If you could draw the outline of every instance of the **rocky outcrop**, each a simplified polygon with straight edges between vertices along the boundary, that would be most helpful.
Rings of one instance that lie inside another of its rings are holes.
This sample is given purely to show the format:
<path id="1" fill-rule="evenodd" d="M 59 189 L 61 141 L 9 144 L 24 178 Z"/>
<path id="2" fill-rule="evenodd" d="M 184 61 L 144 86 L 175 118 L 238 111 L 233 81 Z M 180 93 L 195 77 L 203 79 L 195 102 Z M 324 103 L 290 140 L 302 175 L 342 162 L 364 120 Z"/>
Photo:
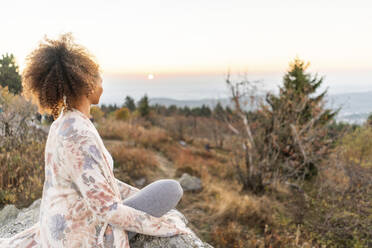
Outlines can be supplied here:
<path id="1" fill-rule="evenodd" d="M 0 212 L 0 238 L 6 238 L 11 237 L 17 233 L 22 231 L 30 227 L 39 220 L 39 211 L 41 200 L 42 199 L 38 199 L 31 204 L 28 208 L 21 209 L 17 209 L 14 205 L 6 205 Z"/>
<path id="2" fill-rule="evenodd" d="M 18 209 L 13 205 L 6 205 L 0 212 L 0 239 L 11 237 L 17 233 L 22 231 L 30 227 L 39 220 L 39 211 L 41 200 L 40 198 L 31 204 L 28 208 Z M 193 231 L 191 235 L 178 235 L 171 237 L 157 237 L 139 234 L 136 235 L 130 242 L 130 246 L 133 248 L 156 248 L 160 247 L 165 248 L 214 248 L 206 243 L 201 241 Z M 182 220 L 187 224 L 188 222 L 182 213 L 176 210 Z"/>
<path id="3" fill-rule="evenodd" d="M 194 191 L 196 192 L 202 190 L 202 183 L 200 179 L 194 176 L 192 176 L 187 173 L 183 173 L 181 177 L 178 180 L 182 187 L 184 191 Z"/>

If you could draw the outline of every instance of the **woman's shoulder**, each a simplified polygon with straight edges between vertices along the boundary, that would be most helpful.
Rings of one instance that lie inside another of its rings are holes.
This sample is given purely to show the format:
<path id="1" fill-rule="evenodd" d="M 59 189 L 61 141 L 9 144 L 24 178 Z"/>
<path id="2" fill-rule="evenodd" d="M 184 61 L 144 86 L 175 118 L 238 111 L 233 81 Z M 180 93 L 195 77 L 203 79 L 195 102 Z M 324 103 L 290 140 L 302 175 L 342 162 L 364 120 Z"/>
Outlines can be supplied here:
<path id="1" fill-rule="evenodd" d="M 79 135 L 85 136 L 94 135 L 95 133 L 94 128 L 93 128 L 91 123 L 89 123 L 89 119 L 84 117 L 80 114 L 75 111 L 69 111 L 65 113 L 56 121 L 55 126 L 55 133 L 63 139 L 65 139 L 72 136 Z"/>

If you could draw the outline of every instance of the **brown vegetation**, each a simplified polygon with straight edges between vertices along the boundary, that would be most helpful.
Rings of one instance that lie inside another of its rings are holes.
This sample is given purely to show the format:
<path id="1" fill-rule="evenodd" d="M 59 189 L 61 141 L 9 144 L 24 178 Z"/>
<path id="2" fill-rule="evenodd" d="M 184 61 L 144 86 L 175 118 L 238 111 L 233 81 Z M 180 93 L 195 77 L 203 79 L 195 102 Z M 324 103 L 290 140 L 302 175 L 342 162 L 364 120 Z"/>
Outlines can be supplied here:
<path id="1" fill-rule="evenodd" d="M 307 122 L 293 124 L 277 111 L 276 116 L 260 112 L 235 112 L 223 117 L 185 117 L 175 114 L 166 117 L 152 113 L 144 120 L 139 117 L 122 120 L 116 120 L 114 115 L 103 116 L 98 109 L 94 109 L 100 116 L 97 121 L 98 130 L 114 160 L 114 171 L 117 178 L 137 187 L 135 180 L 145 178 L 147 184 L 153 180 L 164 178 L 178 178 L 185 172 L 202 179 L 203 189 L 197 192 L 185 192 L 177 208 L 188 218 L 190 226 L 202 239 L 218 248 L 223 247 L 245 248 L 258 247 L 371 247 L 372 205 L 372 176 L 369 140 L 364 138 L 369 136 L 370 128 L 362 125 L 358 131 L 351 129 L 341 130 L 336 122 L 314 129 L 314 116 Z M 0 123 L 8 135 L 3 139 L 0 154 L 0 204 L 15 203 L 20 206 L 27 205 L 40 196 L 44 179 L 43 170 L 43 149 L 45 145 L 45 136 L 30 128 L 19 128 L 25 132 L 14 132 L 21 122 L 4 118 Z M 305 169 L 309 163 L 304 163 L 304 157 L 316 165 L 317 175 L 305 179 L 301 173 L 294 177 L 289 176 L 299 168 Z M 261 174 L 257 185 L 261 185 L 259 195 L 253 186 L 248 190 L 244 190 L 244 181 L 243 176 Z M 22 100 L 12 100 L 14 96 L 3 94 L 10 107 Z M 20 113 L 27 119 L 29 112 L 18 109 L 14 112 Z M 283 128 L 277 123 L 288 124 L 288 128 Z M 283 170 L 286 164 L 294 167 Z M 321 135 L 327 140 L 320 140 Z M 248 172 L 253 167 L 254 173 Z"/>
<path id="2" fill-rule="evenodd" d="M 33 123 L 36 106 L 30 104 L 21 97 L 13 94 L 8 91 L 7 87 L 3 88 L 0 85 L 0 104 L 3 111 L 0 115 L 0 206 L 12 203 L 19 207 L 28 205 L 41 196 L 44 178 L 44 159 L 43 155 L 45 144 L 47 134 L 43 131 L 29 124 Z"/>
<path id="3" fill-rule="evenodd" d="M 128 147 L 127 145 L 122 144 L 120 145 L 115 145 L 109 149 L 112 156 L 115 162 L 113 167 L 116 168 L 116 176 L 129 183 L 134 185 L 134 180 L 142 178 L 147 178 L 158 169 L 158 163 L 156 158 L 154 152 L 143 148 L 132 147 Z"/>

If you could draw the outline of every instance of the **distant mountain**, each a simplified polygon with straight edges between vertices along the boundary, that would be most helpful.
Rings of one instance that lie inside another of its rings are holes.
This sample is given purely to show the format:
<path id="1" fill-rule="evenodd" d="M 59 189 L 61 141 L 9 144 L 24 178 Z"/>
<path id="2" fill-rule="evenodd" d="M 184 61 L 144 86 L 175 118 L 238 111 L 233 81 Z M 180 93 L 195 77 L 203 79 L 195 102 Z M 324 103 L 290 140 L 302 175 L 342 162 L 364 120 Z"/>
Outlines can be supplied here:
<path id="1" fill-rule="evenodd" d="M 351 123 L 360 123 L 364 122 L 372 111 L 372 92 L 356 92 L 350 93 L 328 95 L 326 107 L 334 109 L 341 107 L 341 109 L 336 119 L 339 121 L 343 121 Z M 181 107 L 185 106 L 194 107 L 201 107 L 203 104 L 213 108 L 219 101 L 223 107 L 229 105 L 232 107 L 230 100 L 228 98 L 212 99 L 188 100 L 179 100 L 168 98 L 150 98 L 150 104 L 159 104 L 167 106 L 174 105 Z"/>
<path id="2" fill-rule="evenodd" d="M 223 107 L 224 106 L 229 105 L 230 100 L 226 98 L 214 99 L 209 99 L 189 100 L 179 100 L 168 98 L 150 98 L 149 102 L 152 105 L 158 104 L 163 105 L 168 107 L 172 105 L 176 105 L 178 107 L 182 107 L 187 106 L 192 108 L 195 107 L 199 107 L 203 105 L 206 105 L 210 107 L 214 107 L 219 101 Z"/>
<path id="3" fill-rule="evenodd" d="M 352 123 L 361 123 L 365 121 L 368 117 L 371 112 L 372 114 L 372 92 L 371 91 L 367 92 L 359 92 L 349 93 L 330 95 L 328 98 L 328 107 L 332 108 L 336 108 L 341 107 L 341 110 L 337 118 L 340 121 L 344 121 Z"/>

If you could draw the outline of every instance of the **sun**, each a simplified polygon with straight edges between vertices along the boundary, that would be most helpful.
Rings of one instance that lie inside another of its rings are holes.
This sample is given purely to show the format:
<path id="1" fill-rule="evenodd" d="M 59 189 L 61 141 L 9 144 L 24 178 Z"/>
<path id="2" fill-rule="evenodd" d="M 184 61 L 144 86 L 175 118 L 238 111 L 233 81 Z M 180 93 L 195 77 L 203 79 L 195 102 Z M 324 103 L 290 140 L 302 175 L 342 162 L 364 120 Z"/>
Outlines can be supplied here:
<path id="1" fill-rule="evenodd" d="M 149 74 L 148 77 L 149 81 L 150 80 L 154 79 L 154 75 L 153 74 Z"/>

